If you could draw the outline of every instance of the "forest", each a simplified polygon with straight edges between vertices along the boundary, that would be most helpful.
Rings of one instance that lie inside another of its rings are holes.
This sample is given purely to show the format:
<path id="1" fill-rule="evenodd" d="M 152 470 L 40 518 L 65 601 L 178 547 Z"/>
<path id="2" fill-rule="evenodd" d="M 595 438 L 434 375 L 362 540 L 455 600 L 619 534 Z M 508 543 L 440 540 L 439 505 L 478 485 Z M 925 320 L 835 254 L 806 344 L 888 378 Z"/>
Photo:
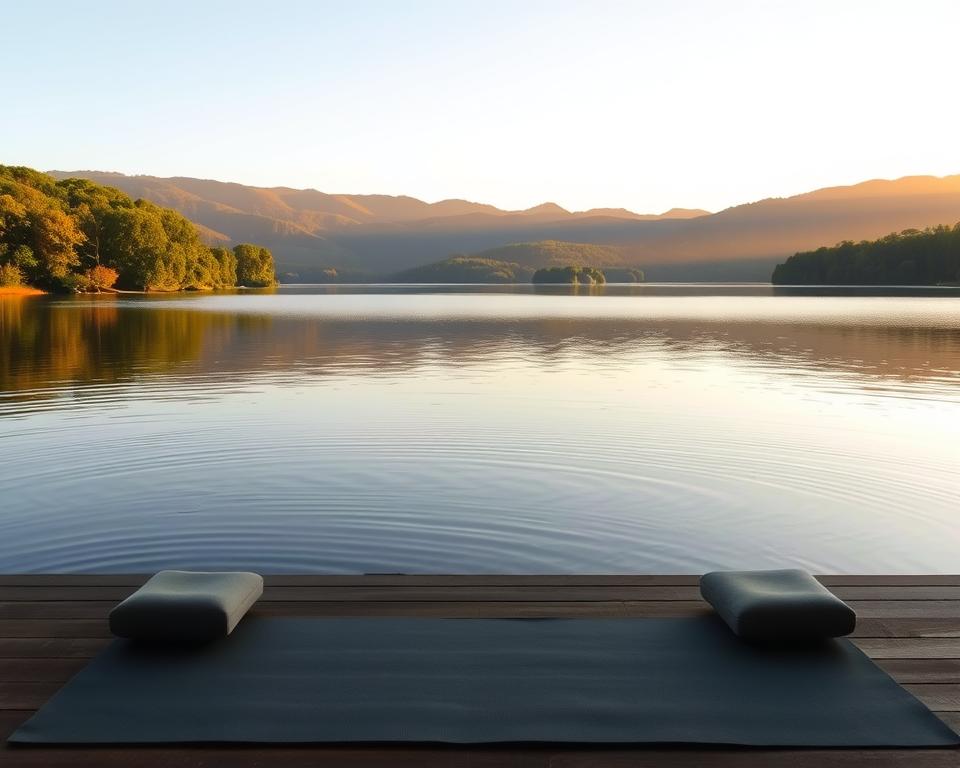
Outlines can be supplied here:
<path id="1" fill-rule="evenodd" d="M 533 274 L 533 269 L 514 262 L 508 262 L 474 256 L 456 255 L 442 261 L 410 269 L 392 276 L 398 282 L 447 283 L 511 283 L 528 282 Z"/>
<path id="2" fill-rule="evenodd" d="M 391 276 L 391 280 L 398 282 L 444 283 L 522 283 L 533 282 L 571 284 L 576 276 L 576 283 L 596 284 L 608 281 L 632 283 L 644 281 L 644 271 L 635 267 L 607 266 L 600 268 L 584 268 L 572 265 L 587 263 L 616 263 L 623 258 L 618 249 L 607 246 L 557 241 L 539 241 L 535 242 L 509 244 L 475 254 L 455 254 L 444 260 L 402 271 Z M 537 280 L 533 275 L 538 269 L 542 275 Z"/>
<path id="3" fill-rule="evenodd" d="M 114 288 L 141 291 L 206 290 L 238 286 L 263 287 L 276 285 L 273 257 L 267 248 L 245 243 L 230 249 L 204 245 L 194 225 L 180 213 L 143 200 L 134 200 L 115 188 L 76 178 L 57 179 L 26 167 L 0 166 L 0 287 L 30 286 L 50 291 L 100 291 Z"/>
<path id="4" fill-rule="evenodd" d="M 909 229 L 874 240 L 844 241 L 833 247 L 822 247 L 817 250 L 797 253 L 775 268 L 771 279 L 774 284 L 793 285 L 920 285 L 955 284 L 960 280 L 960 223 L 952 227 L 944 225 L 922 229 Z"/>

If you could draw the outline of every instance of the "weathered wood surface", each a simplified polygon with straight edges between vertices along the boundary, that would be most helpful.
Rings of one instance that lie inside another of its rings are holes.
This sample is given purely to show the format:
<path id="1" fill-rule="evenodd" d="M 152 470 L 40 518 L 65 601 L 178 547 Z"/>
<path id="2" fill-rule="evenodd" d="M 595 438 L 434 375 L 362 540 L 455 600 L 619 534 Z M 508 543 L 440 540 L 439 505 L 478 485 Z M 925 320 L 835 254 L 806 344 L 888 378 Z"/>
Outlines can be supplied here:
<path id="1" fill-rule="evenodd" d="M 264 597 L 254 610 L 261 615 L 485 617 L 605 617 L 690 616 L 709 610 L 699 599 L 696 576 L 611 575 L 563 576 L 407 576 L 394 573 L 360 576 L 281 575 L 268 577 Z M 631 749 L 536 747 L 445 748 L 441 747 L 175 747 L 53 748 L 12 747 L 0 746 L 0 766 L 21 766 L 142 766 L 146 768 L 283 766 L 540 766 L 552 768 L 729 766 L 851 766 L 960 767 L 959 750 L 823 750 Z M 109 609 L 147 579 L 142 575 L 0 575 L 0 733 L 5 738 L 109 641 L 105 620 Z M 860 619 L 854 641 L 883 668 L 953 727 L 960 727 L 960 576 L 823 576 L 821 581 L 857 609 Z"/>

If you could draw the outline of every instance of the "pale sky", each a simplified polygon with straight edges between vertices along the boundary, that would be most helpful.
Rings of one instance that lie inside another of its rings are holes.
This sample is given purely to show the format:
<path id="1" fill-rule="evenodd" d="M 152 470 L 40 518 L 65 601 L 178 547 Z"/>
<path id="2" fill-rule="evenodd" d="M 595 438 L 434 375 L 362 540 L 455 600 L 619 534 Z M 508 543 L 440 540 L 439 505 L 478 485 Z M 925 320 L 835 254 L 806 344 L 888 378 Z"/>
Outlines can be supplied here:
<path id="1" fill-rule="evenodd" d="M 97 169 L 165 176 L 184 175 L 268 186 L 313 187 L 327 192 L 407 194 L 431 201 L 455 196 L 517 209 L 551 200 L 573 210 L 610 206 L 655 213 L 675 206 L 721 209 L 733 204 L 880 177 L 960 173 L 959 2 L 955 0 L 740 2 L 667 1 L 359 2 L 90 2 L 0 0 L 4 33 L 0 51 L 4 104 L 0 128 L 0 162 L 48 169 Z"/>

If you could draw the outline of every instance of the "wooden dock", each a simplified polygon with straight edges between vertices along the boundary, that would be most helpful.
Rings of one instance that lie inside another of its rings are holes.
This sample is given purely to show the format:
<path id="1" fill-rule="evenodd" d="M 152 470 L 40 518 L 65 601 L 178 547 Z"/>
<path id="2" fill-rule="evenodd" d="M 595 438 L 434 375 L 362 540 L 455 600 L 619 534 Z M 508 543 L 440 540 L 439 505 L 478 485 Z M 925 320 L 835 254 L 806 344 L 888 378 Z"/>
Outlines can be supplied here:
<path id="1" fill-rule="evenodd" d="M 465 766 L 565 768 L 711 766 L 789 766 L 793 768 L 844 766 L 943 768 L 960 766 L 960 750 L 761 750 L 684 748 L 638 749 L 582 747 L 350 747 L 256 746 L 45 748 L 10 746 L 0 747 L 0 764 L 6 768 L 46 767 L 235 768 L 302 766 Z M 269 576 L 263 600 L 254 608 L 255 614 L 295 616 L 408 616 L 493 618 L 502 617 L 654 617 L 695 615 L 709 609 L 699 599 L 696 576 L 432 576 L 370 575 L 366 576 Z M 0 726 L 4 740 L 110 640 L 105 619 L 110 608 L 144 582 L 145 576 L 93 575 L 0 575 Z M 860 618 L 854 641 L 881 666 L 955 729 L 960 728 L 960 576 L 831 576 L 820 580 L 855 608 Z"/>

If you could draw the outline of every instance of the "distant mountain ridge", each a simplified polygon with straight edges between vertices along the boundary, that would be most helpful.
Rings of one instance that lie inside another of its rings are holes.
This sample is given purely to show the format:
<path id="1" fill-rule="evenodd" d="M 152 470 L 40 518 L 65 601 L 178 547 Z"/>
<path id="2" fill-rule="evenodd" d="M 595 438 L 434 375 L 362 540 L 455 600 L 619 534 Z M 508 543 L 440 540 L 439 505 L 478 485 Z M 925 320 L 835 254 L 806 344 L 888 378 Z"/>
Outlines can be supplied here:
<path id="1" fill-rule="evenodd" d="M 205 241 L 215 245 L 249 241 L 261 243 L 273 250 L 279 275 L 288 281 L 327 280 L 332 269 L 342 278 L 374 279 L 443 260 L 457 253 L 476 253 L 513 243 L 552 240 L 616 247 L 625 266 L 640 266 L 651 280 L 769 280 L 773 265 L 794 253 L 845 240 L 874 238 L 894 231 L 960 222 L 960 175 L 943 177 L 919 176 L 827 188 L 785 198 L 772 198 L 733 207 L 713 214 L 700 210 L 674 209 L 654 216 L 611 207 L 571 213 L 552 202 L 521 211 L 507 211 L 486 204 L 454 199 L 431 203 L 405 196 L 330 194 L 311 189 L 265 188 L 185 177 L 164 178 L 93 171 L 51 172 L 57 178 L 76 176 L 119 188 L 128 194 L 174 208 L 196 223 Z"/>
<path id="2" fill-rule="evenodd" d="M 505 217 L 514 216 L 551 219 L 580 218 L 598 215 L 629 219 L 689 218 L 710 213 L 693 209 L 672 209 L 662 214 L 640 214 L 624 209 L 594 209 L 573 213 L 550 201 L 524 210 L 504 210 L 491 205 L 459 199 L 449 199 L 431 203 L 407 196 L 327 194 L 313 189 L 269 188 L 247 186 L 235 183 L 184 177 L 163 178 L 144 175 L 127 176 L 118 172 L 83 171 L 49 171 L 54 178 L 80 177 L 139 192 L 141 197 L 163 199 L 168 206 L 248 214 L 286 221 L 314 233 L 341 226 L 355 226 L 374 223 L 387 224 L 477 214 Z"/>

